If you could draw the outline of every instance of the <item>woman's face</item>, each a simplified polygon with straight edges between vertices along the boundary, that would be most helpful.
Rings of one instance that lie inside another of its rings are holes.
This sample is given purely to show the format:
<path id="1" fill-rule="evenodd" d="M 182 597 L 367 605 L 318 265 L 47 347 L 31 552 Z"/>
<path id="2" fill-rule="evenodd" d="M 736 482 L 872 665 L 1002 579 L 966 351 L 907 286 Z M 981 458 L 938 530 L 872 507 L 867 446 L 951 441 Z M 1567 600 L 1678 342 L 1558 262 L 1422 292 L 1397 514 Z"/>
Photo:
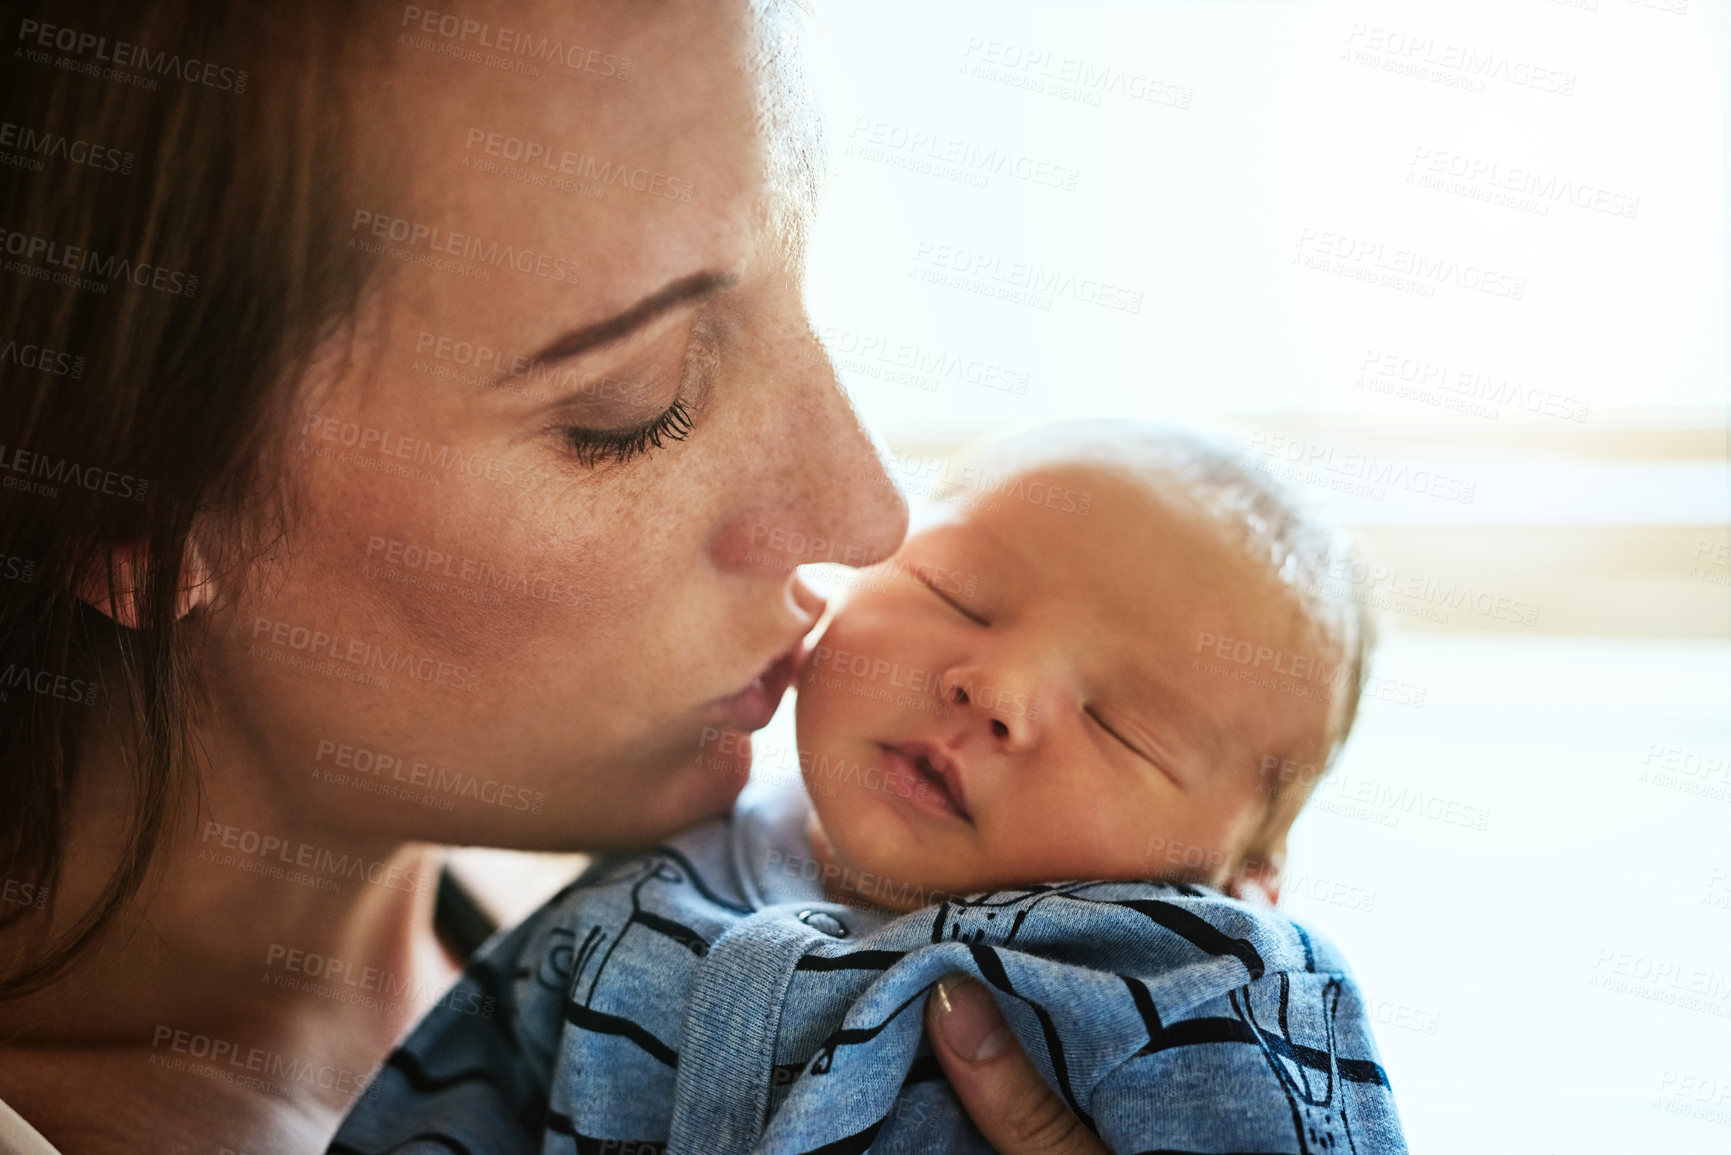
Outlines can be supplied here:
<path id="1" fill-rule="evenodd" d="M 469 10 L 459 19 L 407 7 L 374 32 L 393 45 L 376 102 L 361 109 L 374 156 L 405 165 L 400 201 L 348 205 L 338 245 L 370 246 L 383 276 L 351 346 L 334 347 L 302 389 L 287 443 L 297 518 L 287 541 L 216 609 L 204 670 L 214 703 L 212 766 L 266 764 L 266 789 L 289 818 L 355 833 L 529 848 L 602 848 L 650 839 L 726 808 L 744 779 L 736 733 L 764 725 L 794 667 L 788 656 L 815 619 L 816 603 L 796 585 L 792 566 L 809 561 L 871 562 L 894 552 L 906 518 L 806 319 L 800 282 L 817 144 L 808 134 L 811 94 L 799 72 L 800 19 L 694 2 L 674 6 Z"/>

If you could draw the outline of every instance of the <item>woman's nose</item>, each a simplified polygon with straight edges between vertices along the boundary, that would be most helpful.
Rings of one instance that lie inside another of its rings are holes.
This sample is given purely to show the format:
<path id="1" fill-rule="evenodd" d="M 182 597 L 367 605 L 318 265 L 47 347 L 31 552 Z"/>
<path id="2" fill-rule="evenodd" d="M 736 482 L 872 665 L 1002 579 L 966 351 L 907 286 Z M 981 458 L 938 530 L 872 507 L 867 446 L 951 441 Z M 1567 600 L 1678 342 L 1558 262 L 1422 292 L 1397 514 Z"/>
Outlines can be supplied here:
<path id="1" fill-rule="evenodd" d="M 743 423 L 751 427 L 749 444 L 742 443 L 732 462 L 734 491 L 743 499 L 709 541 L 709 551 L 724 568 L 760 574 L 784 574 L 797 565 L 827 562 L 850 566 L 870 566 L 894 554 L 907 529 L 907 505 L 887 474 L 875 448 L 840 386 L 826 353 L 796 300 L 757 319 L 754 348 L 742 367 L 753 385 L 741 404 Z"/>
<path id="2" fill-rule="evenodd" d="M 1030 748 L 1038 740 L 1040 703 L 1033 691 L 1033 681 L 1003 669 L 989 670 L 980 666 L 959 666 L 946 671 L 940 679 L 939 691 L 945 703 L 965 720 L 963 736 L 970 737 L 976 734 L 984 738 L 991 748 L 1007 753 L 1016 753 Z"/>

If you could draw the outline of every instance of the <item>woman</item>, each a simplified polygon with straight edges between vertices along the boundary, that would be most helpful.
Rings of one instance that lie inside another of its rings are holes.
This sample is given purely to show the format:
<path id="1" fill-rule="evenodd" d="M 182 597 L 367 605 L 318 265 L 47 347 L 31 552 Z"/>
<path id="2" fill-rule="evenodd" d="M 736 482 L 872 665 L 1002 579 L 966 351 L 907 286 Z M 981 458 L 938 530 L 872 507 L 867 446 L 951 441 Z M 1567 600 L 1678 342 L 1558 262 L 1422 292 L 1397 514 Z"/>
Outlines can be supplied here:
<path id="1" fill-rule="evenodd" d="M 820 605 L 792 576 L 801 561 L 869 562 L 894 550 L 906 520 L 806 321 L 799 280 L 821 155 L 799 43 L 811 34 L 799 12 L 734 4 L 423 7 L 86 3 L 7 6 L 5 199 L 3 517 L 4 590 L 1 809 L 8 902 L 0 908 L 0 1092 L 18 1145 L 21 1116 L 65 1150 L 319 1150 L 391 1045 L 453 980 L 463 952 L 433 930 L 439 842 L 593 852 L 651 841 L 728 808 L 746 763 L 716 736 L 766 723 Z M 1011 1047 L 983 991 L 960 988 L 933 1029 L 946 1070 L 986 1136 L 1004 1151 L 1101 1151 Z"/>

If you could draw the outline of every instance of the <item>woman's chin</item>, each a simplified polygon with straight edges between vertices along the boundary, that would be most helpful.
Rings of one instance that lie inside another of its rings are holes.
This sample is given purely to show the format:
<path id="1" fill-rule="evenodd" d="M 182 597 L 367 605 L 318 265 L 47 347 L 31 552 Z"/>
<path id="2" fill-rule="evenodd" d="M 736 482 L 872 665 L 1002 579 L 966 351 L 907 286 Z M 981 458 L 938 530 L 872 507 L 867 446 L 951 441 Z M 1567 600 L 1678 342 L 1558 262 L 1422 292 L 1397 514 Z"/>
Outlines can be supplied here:
<path id="1" fill-rule="evenodd" d="M 749 780 L 749 756 L 744 762 L 729 764 L 701 764 L 688 773 L 676 788 L 677 810 L 682 819 L 678 828 L 721 817 L 730 813 L 737 798 Z"/>

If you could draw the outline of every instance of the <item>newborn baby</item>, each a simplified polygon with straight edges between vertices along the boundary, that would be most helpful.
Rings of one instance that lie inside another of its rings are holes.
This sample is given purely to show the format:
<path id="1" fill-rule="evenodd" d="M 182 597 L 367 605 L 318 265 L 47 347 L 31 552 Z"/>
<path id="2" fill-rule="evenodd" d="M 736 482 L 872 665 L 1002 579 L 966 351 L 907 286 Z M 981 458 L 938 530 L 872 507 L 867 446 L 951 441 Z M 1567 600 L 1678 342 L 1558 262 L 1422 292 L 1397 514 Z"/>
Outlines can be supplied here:
<path id="1" fill-rule="evenodd" d="M 485 947 L 461 982 L 499 1001 L 492 1020 L 438 1010 L 403 1043 L 337 1138 L 337 1149 L 374 1153 L 434 1135 L 446 1150 L 627 1152 L 989 1151 L 944 1080 L 922 1035 L 923 1002 L 936 979 L 957 970 L 983 980 L 1040 1073 L 1113 1151 L 1405 1151 L 1358 989 L 1332 945 L 1273 910 L 1286 830 L 1353 722 L 1370 630 L 1358 606 L 1320 598 L 1314 575 L 1347 545 L 1240 457 L 1188 436 L 1110 423 L 1045 428 L 981 449 L 901 550 L 841 603 L 801 673 L 796 718 L 805 791 L 761 780 L 744 790 L 732 815 L 648 852 L 606 858 L 524 924 Z"/>
<path id="2" fill-rule="evenodd" d="M 1280 766 L 1322 766 L 1351 723 L 1368 632 L 1352 606 L 1320 603 L 1295 585 L 1299 566 L 1334 544 L 1248 465 L 1189 439 L 1090 426 L 1051 428 L 988 450 L 958 474 L 991 481 L 998 494 L 962 487 L 934 507 L 877 581 L 839 608 L 798 685 L 798 741 L 809 779 L 821 787 L 837 766 L 880 766 L 880 787 L 813 790 L 812 848 L 819 861 L 847 866 L 843 879 L 873 876 L 953 895 L 1057 879 L 1179 877 L 1220 887 L 1269 882 L 1304 785 L 1279 779 Z M 1284 655 L 1316 655 L 1317 673 L 1291 694 L 1205 673 L 1219 639 L 1248 640 Z M 1149 857 L 1149 846 L 1185 849 L 1191 869 Z M 859 896 L 884 903 L 885 886 Z"/>

